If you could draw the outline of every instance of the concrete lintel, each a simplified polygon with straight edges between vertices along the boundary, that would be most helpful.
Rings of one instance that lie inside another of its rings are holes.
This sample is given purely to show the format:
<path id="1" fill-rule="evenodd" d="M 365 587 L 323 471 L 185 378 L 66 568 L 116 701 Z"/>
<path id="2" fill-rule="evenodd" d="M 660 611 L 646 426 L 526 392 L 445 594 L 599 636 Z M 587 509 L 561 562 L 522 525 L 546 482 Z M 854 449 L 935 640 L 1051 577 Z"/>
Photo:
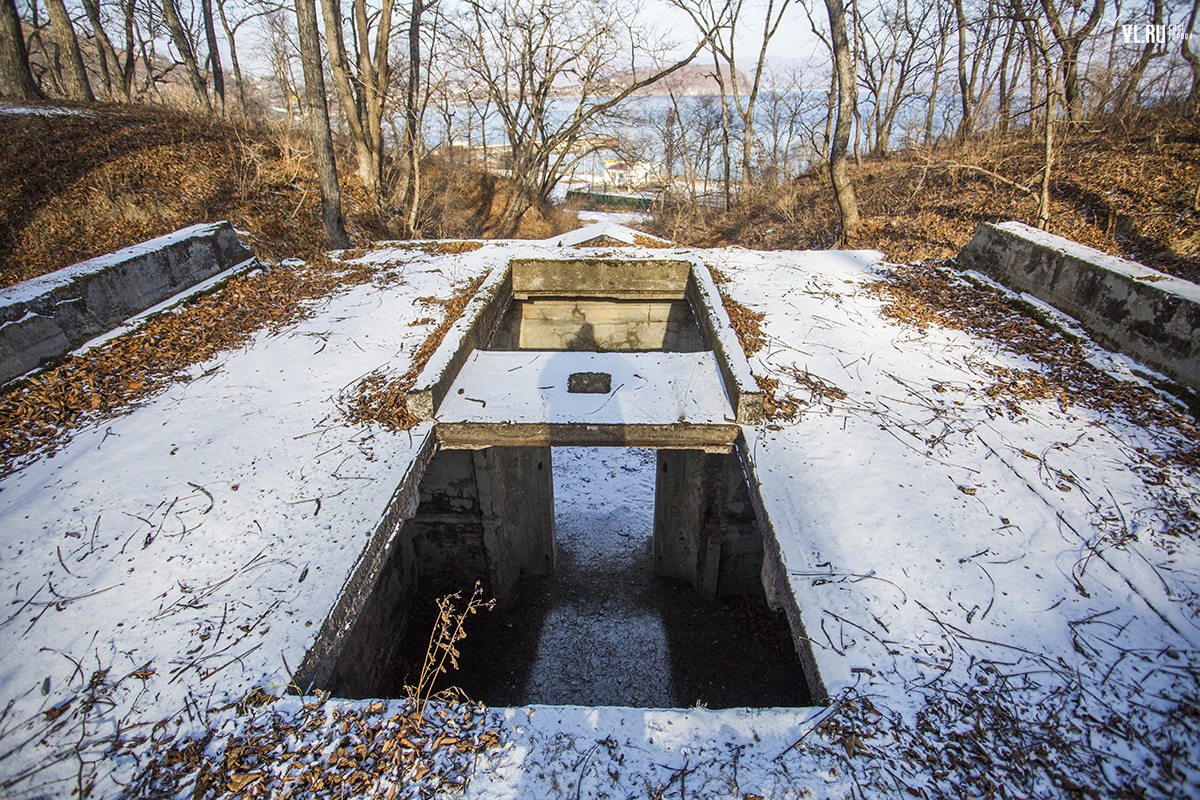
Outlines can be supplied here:
<path id="1" fill-rule="evenodd" d="M 683 299 L 690 265 L 687 261 L 660 259 L 516 259 L 511 262 L 513 292 L 519 296 L 580 296 L 598 298 Z"/>
<path id="2" fill-rule="evenodd" d="M 640 301 L 668 301 L 684 299 L 679 291 L 654 292 L 607 293 L 588 295 L 589 299 Z M 523 301 L 533 299 L 548 299 L 567 298 L 574 299 L 577 295 L 571 294 L 528 292 L 514 293 L 513 299 Z"/>
<path id="3" fill-rule="evenodd" d="M 730 403 L 735 412 L 736 421 L 740 424 L 758 425 L 765 419 L 764 395 L 755 382 L 747 359 L 720 298 L 719 291 L 705 268 L 697 263 L 691 270 L 687 286 L 687 298 L 691 304 L 704 338 L 712 348 L 720 369 Z"/>
<path id="4" fill-rule="evenodd" d="M 731 451 L 741 431 L 738 425 L 638 424 L 532 423 L 439 423 L 436 428 L 439 445 L 447 449 L 480 449 L 496 446 L 512 447 L 551 446 L 607 446 L 702 450 L 715 453 L 727 453 Z"/>
<path id="5" fill-rule="evenodd" d="M 997 225 L 982 223 L 958 257 L 959 266 L 981 272 L 1017 291 L 1028 292 L 1080 321 L 1104 342 L 1195 390 L 1200 390 L 1200 286 L 1014 221 Z"/>
<path id="6" fill-rule="evenodd" d="M 333 675 L 347 637 L 372 593 L 381 571 L 397 542 L 405 521 L 415 515 L 420 499 L 420 482 L 438 448 L 432 425 L 428 425 L 423 432 L 424 438 L 406 473 L 395 491 L 383 517 L 368 541 L 335 604 L 324 621 L 315 640 L 293 675 L 294 686 L 307 695 L 313 687 L 325 686 Z"/>

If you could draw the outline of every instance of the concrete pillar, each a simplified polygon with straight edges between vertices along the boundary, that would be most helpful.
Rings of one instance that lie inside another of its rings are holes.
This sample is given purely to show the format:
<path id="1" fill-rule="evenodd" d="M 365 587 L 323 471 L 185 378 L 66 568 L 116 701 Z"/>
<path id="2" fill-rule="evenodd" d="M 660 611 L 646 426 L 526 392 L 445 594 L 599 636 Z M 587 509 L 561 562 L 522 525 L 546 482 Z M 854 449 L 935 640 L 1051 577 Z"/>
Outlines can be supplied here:
<path id="1" fill-rule="evenodd" d="M 472 452 L 463 450 L 442 450 L 434 456 L 421 482 L 419 508 L 410 523 L 413 531 L 416 564 L 420 593 L 440 596 L 457 590 L 468 597 L 476 580 L 482 583 L 485 591 L 491 590 L 475 463 Z"/>
<path id="2" fill-rule="evenodd" d="M 526 576 L 542 576 L 552 574 L 556 556 L 551 448 L 547 447 L 495 447 L 473 452 L 478 498 L 492 595 L 503 603 L 519 578 Z"/>
<path id="3" fill-rule="evenodd" d="M 700 594 L 710 597 L 726 594 L 762 595 L 763 542 L 746 486 L 746 480 L 737 454 L 711 454 L 700 451 L 659 449 L 655 496 L 654 537 L 655 575 L 688 581 Z"/>

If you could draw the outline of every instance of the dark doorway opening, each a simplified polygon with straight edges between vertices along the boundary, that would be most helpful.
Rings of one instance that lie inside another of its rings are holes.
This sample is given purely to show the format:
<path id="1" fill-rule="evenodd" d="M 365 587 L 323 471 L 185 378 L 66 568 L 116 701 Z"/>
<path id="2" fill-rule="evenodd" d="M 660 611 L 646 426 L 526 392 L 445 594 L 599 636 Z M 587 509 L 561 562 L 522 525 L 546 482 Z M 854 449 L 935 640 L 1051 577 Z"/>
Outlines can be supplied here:
<path id="1" fill-rule="evenodd" d="M 742 541 L 758 534 L 744 486 L 665 480 L 664 471 L 680 469 L 679 457 L 664 458 L 652 450 L 615 448 L 555 448 L 553 452 L 551 569 L 513 579 L 503 602 L 493 611 L 467 617 L 467 638 L 458 644 L 460 669 L 441 678 L 436 688 L 453 685 L 491 706 L 514 706 L 531 704 L 654 707 L 792 707 L 812 704 L 787 619 L 767 607 L 755 569 L 761 569 L 761 541 L 757 555 Z M 462 466 L 430 471 L 426 479 L 454 485 L 452 504 L 432 486 L 423 488 L 413 553 L 416 577 L 411 612 L 390 616 L 407 620 L 390 663 L 368 684 L 342 687 L 346 696 L 401 696 L 418 675 L 436 613 L 435 596 L 457 588 L 467 597 L 477 576 L 485 585 L 512 570 L 484 568 L 486 530 L 477 536 L 462 523 L 471 510 Z M 677 522 L 691 499 L 663 497 L 663 492 L 708 492 L 710 503 L 723 505 L 722 535 L 665 548 L 654 539 L 676 529 L 654 515 L 656 503 Z M 710 566 L 663 568 L 664 553 L 678 561 L 680 548 L 706 550 Z M 386 636 L 379 621 L 365 624 Z M 487 461 L 475 455 L 477 470 Z"/>

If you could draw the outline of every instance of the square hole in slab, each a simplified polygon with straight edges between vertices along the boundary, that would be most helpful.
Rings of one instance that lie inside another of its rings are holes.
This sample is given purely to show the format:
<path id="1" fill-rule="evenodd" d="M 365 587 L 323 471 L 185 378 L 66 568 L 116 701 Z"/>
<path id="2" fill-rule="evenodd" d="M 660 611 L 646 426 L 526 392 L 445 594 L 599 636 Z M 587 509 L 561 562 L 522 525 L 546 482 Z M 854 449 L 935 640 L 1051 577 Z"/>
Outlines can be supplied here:
<path id="1" fill-rule="evenodd" d="M 404 631 L 379 619 L 361 618 L 351 639 L 362 629 L 395 651 L 369 680 L 354 676 L 355 666 L 339 664 L 343 685 L 330 687 L 344 696 L 401 696 L 418 675 L 436 614 L 435 597 L 454 588 L 468 596 L 475 579 L 506 594 L 496 608 L 465 618 L 466 638 L 458 643 L 460 669 L 442 677 L 436 685 L 461 687 L 470 697 L 498 707 L 533 704 L 654 707 L 790 707 L 810 705 L 810 695 L 786 619 L 768 608 L 761 589 L 762 542 L 736 457 L 685 451 L 602 448 L 494 448 L 481 452 L 445 451 L 435 458 L 422 484 L 422 503 L 411 524 L 415 580 L 411 612 L 384 614 L 391 622 L 404 617 Z M 504 540 L 503 530 L 531 511 L 542 520 L 526 521 L 527 540 Z M 364 649 L 352 642 L 342 662 Z M 497 553 L 507 554 L 513 563 L 495 564 Z M 508 520 L 487 520 L 487 516 L 507 513 Z"/>

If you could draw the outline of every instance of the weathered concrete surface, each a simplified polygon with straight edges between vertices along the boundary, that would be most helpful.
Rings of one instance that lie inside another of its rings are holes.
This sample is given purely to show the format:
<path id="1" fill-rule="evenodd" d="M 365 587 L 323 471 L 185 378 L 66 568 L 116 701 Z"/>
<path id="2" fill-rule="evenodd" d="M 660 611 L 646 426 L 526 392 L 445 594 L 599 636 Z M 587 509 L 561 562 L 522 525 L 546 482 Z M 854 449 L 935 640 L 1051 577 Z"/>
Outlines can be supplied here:
<path id="1" fill-rule="evenodd" d="M 711 598 L 720 595 L 762 595 L 763 540 L 749 496 L 739 457 L 736 453 L 711 454 L 700 451 L 658 449 L 653 541 L 655 575 L 691 582 L 700 595 Z"/>
<path id="2" fill-rule="evenodd" d="M 436 430 L 440 447 L 447 449 L 478 449 L 495 446 L 517 447 L 538 446 L 590 447 L 596 446 L 692 449 L 708 452 L 725 453 L 732 450 L 741 432 L 740 426 L 733 424 L 695 424 L 683 423 L 661 424 L 616 423 L 608 424 L 578 423 L 445 422 L 437 424 Z"/>
<path id="3" fill-rule="evenodd" d="M 747 495 L 760 529 L 762 548 L 762 562 L 761 581 L 768 605 L 773 610 L 781 610 L 786 616 L 797 655 L 801 662 L 813 704 L 826 704 L 829 699 L 829 693 L 820 671 L 810 636 L 807 631 L 796 596 L 792 590 L 787 568 L 784 562 L 779 537 L 773 521 L 767 511 L 762 492 L 762 483 L 756 474 L 755 461 L 745 435 L 737 439 L 736 453 L 745 471 Z"/>
<path id="4" fill-rule="evenodd" d="M 550 449 L 546 447 L 494 447 L 477 451 L 443 450 L 434 458 L 421 483 L 421 503 L 411 523 L 417 578 L 421 592 L 439 595 L 460 590 L 466 596 L 477 579 L 487 595 L 503 601 L 521 576 L 549 574 L 554 564 L 554 525 Z"/>
<path id="5" fill-rule="evenodd" d="M 194 226 L 18 284 L 0 292 L 0 383 L 6 382 L 116 327 L 119 323 L 208 278 L 254 257 L 254 253 L 240 243 L 230 223 L 224 221 Z"/>
<path id="6" fill-rule="evenodd" d="M 982 224 L 957 258 L 960 266 L 987 274 L 1013 289 L 1032 294 L 1082 322 L 1107 343 L 1193 389 L 1200 390 L 1200 286 L 1016 222 L 1008 222 L 998 225 Z"/>
<path id="7" fill-rule="evenodd" d="M 372 685 L 394 657 L 396 643 L 388 636 L 393 627 L 376 624 L 359 625 L 359 620 L 380 620 L 384 613 L 408 613 L 414 589 L 413 531 L 408 522 L 418 508 L 421 482 L 436 451 L 436 441 L 430 424 L 417 431 L 424 438 L 417 454 L 394 493 L 384 517 L 371 536 L 335 605 L 327 616 L 315 641 L 292 678 L 301 692 L 308 693 L 314 688 L 336 687 L 351 696 L 362 687 Z"/>
<path id="8" fill-rule="evenodd" d="M 459 320 L 452 326 L 419 375 L 407 398 L 409 411 L 421 420 L 432 420 L 461 368 L 474 349 L 485 348 L 497 328 L 512 298 L 512 283 L 509 270 L 495 269 L 484 282 L 475 296 L 468 304 Z"/>
<path id="9" fill-rule="evenodd" d="M 691 265 L 685 261 L 658 259 L 619 260 L 615 259 L 578 259 L 560 260 L 518 259 L 511 262 L 513 294 L 519 300 L 534 296 L 573 296 L 598 298 L 682 299 Z"/>
<path id="10" fill-rule="evenodd" d="M 735 413 L 735 422 L 745 425 L 758 425 L 765 419 L 764 394 L 755 381 L 745 354 L 720 297 L 719 291 L 706 269 L 692 269 L 686 288 L 686 294 L 694 310 L 702 335 L 714 353 L 725 385 L 726 394 Z"/>
<path id="11" fill-rule="evenodd" d="M 303 689 L 315 686 L 345 697 L 366 698 L 388 681 L 401 655 L 400 648 L 418 596 L 441 596 L 455 591 L 467 597 L 477 580 L 487 596 L 505 600 L 520 577 L 548 575 L 556 563 L 553 491 L 549 448 L 495 448 L 479 451 L 439 451 L 427 445 L 399 488 L 385 520 L 326 626 L 295 679 Z"/>
<path id="12" fill-rule="evenodd" d="M 552 573 L 556 562 L 555 525 L 551 449 L 547 447 L 491 448 L 472 452 L 492 595 L 502 602 L 507 599 L 517 581 L 524 576 L 544 576 Z"/>
<path id="13" fill-rule="evenodd" d="M 596 300 L 577 298 L 535 298 L 526 301 L 514 300 L 488 348 L 495 350 L 640 351 L 697 352 L 707 349 L 688 302 L 680 300 Z"/>

